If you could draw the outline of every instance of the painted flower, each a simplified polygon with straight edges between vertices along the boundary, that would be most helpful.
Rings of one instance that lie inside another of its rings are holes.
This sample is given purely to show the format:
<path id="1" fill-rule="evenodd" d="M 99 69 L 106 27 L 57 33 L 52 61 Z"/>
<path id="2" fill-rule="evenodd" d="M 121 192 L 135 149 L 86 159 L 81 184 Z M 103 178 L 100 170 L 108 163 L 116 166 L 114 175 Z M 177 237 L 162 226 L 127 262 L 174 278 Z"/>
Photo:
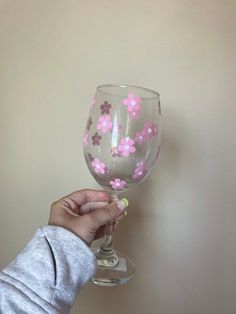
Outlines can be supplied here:
<path id="1" fill-rule="evenodd" d="M 92 100 L 91 105 L 91 110 L 95 105 L 96 103 L 95 96 Z"/>
<path id="2" fill-rule="evenodd" d="M 133 176 L 134 179 L 138 179 L 138 180 L 144 177 L 147 173 L 146 165 L 145 164 L 143 160 L 139 160 L 141 161 L 137 162 L 135 170 Z"/>
<path id="3" fill-rule="evenodd" d="M 140 115 L 140 111 L 131 111 L 130 113 L 129 111 L 129 116 L 130 118 L 135 120 L 139 119 Z"/>
<path id="4" fill-rule="evenodd" d="M 137 132 L 135 136 L 135 142 L 141 145 L 145 143 L 144 142 L 146 141 L 146 135 L 143 129 L 141 132 Z"/>
<path id="5" fill-rule="evenodd" d="M 129 156 L 130 152 L 131 154 L 133 153 L 137 150 L 136 149 L 133 145 L 134 145 L 134 140 L 129 138 L 130 137 L 125 137 L 127 138 L 122 139 L 119 145 L 118 146 L 118 150 L 121 154 L 121 155 L 126 157 Z"/>
<path id="6" fill-rule="evenodd" d="M 138 119 L 140 114 L 141 107 L 140 102 L 141 104 L 141 98 L 139 96 L 135 96 L 133 93 L 129 93 L 127 98 L 123 100 L 123 104 L 127 107 L 127 110 L 131 119 Z"/>
<path id="7" fill-rule="evenodd" d="M 136 97 L 133 93 L 129 93 L 128 96 L 128 98 L 124 99 L 123 102 L 124 105 L 127 106 L 127 110 L 130 112 L 135 111 L 139 111 L 141 108 L 140 104 L 141 100 L 141 98 L 137 96 Z"/>
<path id="8" fill-rule="evenodd" d="M 99 173 L 104 174 L 105 172 L 105 167 L 106 167 L 104 163 L 99 160 L 100 159 L 95 158 L 92 162 L 92 165 L 96 173 L 99 174 Z"/>
<path id="9" fill-rule="evenodd" d="M 90 154 L 92 153 L 88 153 L 87 156 L 88 158 L 91 162 L 95 160 L 94 159 L 92 155 Z"/>
<path id="10" fill-rule="evenodd" d="M 85 133 L 83 138 L 83 142 L 86 147 L 88 144 L 88 133 Z"/>
<path id="11" fill-rule="evenodd" d="M 112 105 L 107 102 L 109 101 L 105 101 L 100 107 L 101 111 L 101 114 L 109 114 L 110 112 L 111 106 Z"/>
<path id="12" fill-rule="evenodd" d="M 117 147 L 113 147 L 111 150 L 111 153 L 112 157 L 120 157 L 121 156 L 119 152 Z"/>
<path id="13" fill-rule="evenodd" d="M 99 132 L 96 132 L 92 137 L 93 146 L 94 145 L 100 145 L 100 142 L 102 138 L 102 136 L 97 133 Z"/>
<path id="14" fill-rule="evenodd" d="M 92 119 L 90 116 L 87 122 L 87 128 L 86 126 L 87 130 L 90 130 L 90 128 L 92 124 Z"/>
<path id="15" fill-rule="evenodd" d="M 112 122 L 110 120 L 110 116 L 108 115 L 103 115 L 99 117 L 99 122 L 96 129 L 101 130 L 102 133 L 106 133 L 112 129 Z"/>
<path id="16" fill-rule="evenodd" d="M 110 185 L 111 185 L 113 189 L 118 190 L 120 190 L 124 188 L 127 184 L 127 182 L 118 178 L 115 179 L 110 181 Z"/>
<path id="17" fill-rule="evenodd" d="M 147 139 L 151 139 L 156 136 L 157 132 L 157 125 L 153 123 L 149 122 L 146 122 L 144 125 L 144 129 L 143 131 Z"/>

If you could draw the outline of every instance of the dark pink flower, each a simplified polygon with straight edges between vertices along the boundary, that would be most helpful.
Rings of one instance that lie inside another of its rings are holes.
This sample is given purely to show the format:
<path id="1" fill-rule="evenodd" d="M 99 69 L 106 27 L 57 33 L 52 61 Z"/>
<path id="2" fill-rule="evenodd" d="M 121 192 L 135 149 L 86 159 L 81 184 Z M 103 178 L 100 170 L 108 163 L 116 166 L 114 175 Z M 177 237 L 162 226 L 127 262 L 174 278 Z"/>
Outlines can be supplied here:
<path id="1" fill-rule="evenodd" d="M 112 105 L 107 102 L 109 101 L 105 101 L 100 107 L 101 111 L 101 114 L 109 114 L 110 112 L 111 106 Z"/>
<path id="2" fill-rule="evenodd" d="M 122 139 L 119 145 L 118 146 L 118 150 L 121 154 L 121 155 L 125 157 L 129 156 L 130 152 L 131 154 L 133 153 L 137 150 L 136 149 L 133 145 L 134 145 L 134 140 L 129 138 L 130 137 L 125 137 L 127 138 Z"/>
<path id="3" fill-rule="evenodd" d="M 92 137 L 93 146 L 94 145 L 100 145 L 100 142 L 102 138 L 102 136 L 97 133 L 99 132 L 96 132 Z"/>
<path id="4" fill-rule="evenodd" d="M 92 153 L 88 153 L 87 156 L 91 163 L 94 159 L 92 155 L 90 154 Z"/>
<path id="5" fill-rule="evenodd" d="M 92 119 L 90 116 L 87 122 L 87 130 L 90 130 L 90 128 L 92 124 Z"/>

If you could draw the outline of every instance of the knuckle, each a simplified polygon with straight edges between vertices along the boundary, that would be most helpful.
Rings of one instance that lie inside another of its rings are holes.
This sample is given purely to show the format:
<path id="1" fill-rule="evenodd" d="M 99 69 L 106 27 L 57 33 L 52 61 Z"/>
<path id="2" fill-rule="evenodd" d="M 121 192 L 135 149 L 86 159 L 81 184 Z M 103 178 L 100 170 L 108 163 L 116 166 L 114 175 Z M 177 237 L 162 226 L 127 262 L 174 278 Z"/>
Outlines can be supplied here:
<path id="1" fill-rule="evenodd" d="M 107 216 L 111 218 L 111 219 L 114 218 L 115 215 L 116 217 L 117 213 L 116 209 L 114 205 L 109 205 L 111 206 L 106 206 L 105 209 Z"/>

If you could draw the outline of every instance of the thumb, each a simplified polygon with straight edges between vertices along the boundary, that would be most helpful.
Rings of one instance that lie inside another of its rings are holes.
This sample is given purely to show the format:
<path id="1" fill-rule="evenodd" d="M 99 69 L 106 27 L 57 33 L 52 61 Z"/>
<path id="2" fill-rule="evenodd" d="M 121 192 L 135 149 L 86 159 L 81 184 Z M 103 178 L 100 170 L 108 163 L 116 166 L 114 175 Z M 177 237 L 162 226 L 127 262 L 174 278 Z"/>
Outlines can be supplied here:
<path id="1" fill-rule="evenodd" d="M 113 220 L 118 216 L 121 215 L 128 206 L 128 200 L 125 198 L 122 199 L 112 203 L 107 204 L 105 207 L 98 209 L 94 211 L 89 214 L 91 220 L 94 228 L 97 229 L 107 223 Z"/>

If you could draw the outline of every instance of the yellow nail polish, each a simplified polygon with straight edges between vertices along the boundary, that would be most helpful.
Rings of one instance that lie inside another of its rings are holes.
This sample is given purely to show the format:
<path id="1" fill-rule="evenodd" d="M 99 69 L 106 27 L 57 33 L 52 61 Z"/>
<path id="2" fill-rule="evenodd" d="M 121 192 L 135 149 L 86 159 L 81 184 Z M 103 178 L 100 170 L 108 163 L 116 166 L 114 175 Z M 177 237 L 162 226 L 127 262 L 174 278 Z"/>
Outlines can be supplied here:
<path id="1" fill-rule="evenodd" d="M 125 209 L 124 214 L 126 217 L 128 213 Z"/>
<path id="2" fill-rule="evenodd" d="M 125 203 L 125 207 L 128 207 L 129 203 L 129 202 L 126 198 L 122 198 L 122 201 Z"/>

